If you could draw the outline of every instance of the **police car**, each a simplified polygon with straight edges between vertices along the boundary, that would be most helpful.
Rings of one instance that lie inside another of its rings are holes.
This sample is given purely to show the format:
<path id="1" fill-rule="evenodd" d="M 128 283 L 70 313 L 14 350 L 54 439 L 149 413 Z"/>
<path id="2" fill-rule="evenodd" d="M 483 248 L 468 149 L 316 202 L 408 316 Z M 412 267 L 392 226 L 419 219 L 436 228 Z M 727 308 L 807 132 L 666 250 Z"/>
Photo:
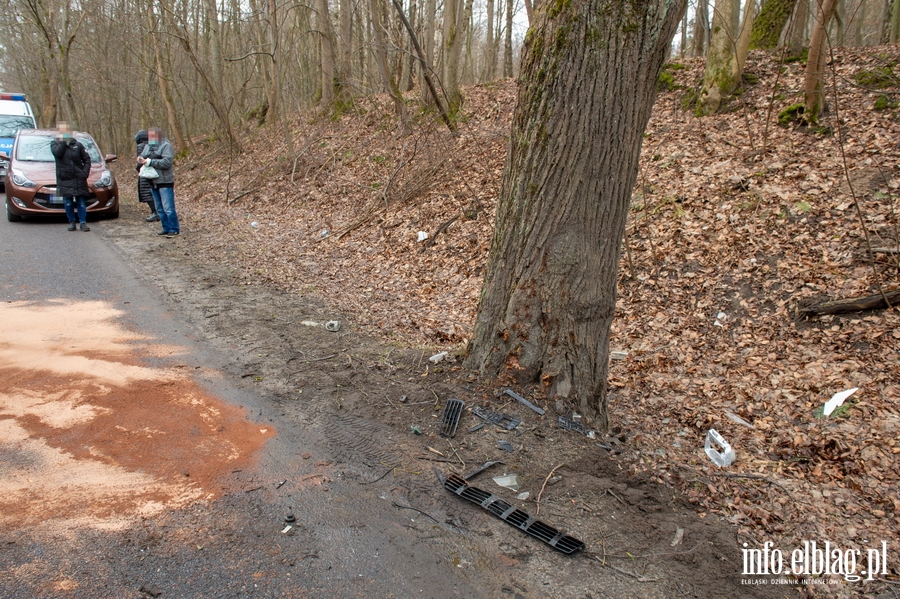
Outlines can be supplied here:
<path id="1" fill-rule="evenodd" d="M 36 129 L 36 123 L 32 109 L 24 94 L 12 93 L 0 93 L 0 153 L 11 155 L 12 148 L 16 134 L 20 129 Z M 0 159 L 0 186 L 4 185 L 3 181 L 9 167 L 9 161 Z"/>

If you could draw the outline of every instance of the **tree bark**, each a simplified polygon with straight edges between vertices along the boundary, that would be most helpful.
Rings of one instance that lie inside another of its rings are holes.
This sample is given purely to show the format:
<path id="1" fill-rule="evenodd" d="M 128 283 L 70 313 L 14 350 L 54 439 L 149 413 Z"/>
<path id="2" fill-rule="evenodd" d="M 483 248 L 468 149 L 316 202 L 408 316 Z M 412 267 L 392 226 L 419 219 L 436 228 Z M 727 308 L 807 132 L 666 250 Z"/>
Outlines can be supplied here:
<path id="1" fill-rule="evenodd" d="M 824 99 L 823 86 L 827 55 L 826 51 L 827 29 L 836 7 L 836 0 L 824 0 L 817 15 L 812 34 L 804 79 L 805 117 L 809 123 L 816 123 L 824 107 Z"/>
<path id="2" fill-rule="evenodd" d="M 717 112 L 724 98 L 735 90 L 738 83 L 734 76 L 740 0 L 725 0 L 716 3 L 713 19 L 712 29 L 704 79 L 700 92 L 699 113 L 708 115 Z"/>
<path id="3" fill-rule="evenodd" d="M 704 56 L 709 39 L 709 21 L 708 10 L 709 4 L 708 0 L 698 0 L 694 21 L 692 50 L 691 54 L 696 57 Z"/>
<path id="4" fill-rule="evenodd" d="M 756 49 L 771 49 L 777 47 L 783 30 L 790 19 L 798 0 L 766 0 L 758 16 L 753 25 L 750 43 L 750 47 Z M 807 0 L 799 0 L 804 2 Z"/>
<path id="5" fill-rule="evenodd" d="M 513 15 L 513 4 L 514 0 L 506 0 L 506 21 L 505 32 L 504 55 L 504 78 L 511 78 L 513 75 L 513 58 L 512 54 L 513 50 L 512 39 Z"/>
<path id="6" fill-rule="evenodd" d="M 797 0 L 792 17 L 785 32 L 786 44 L 790 56 L 799 56 L 806 46 L 806 39 L 807 23 L 809 16 L 809 5 L 808 0 Z"/>
<path id="7" fill-rule="evenodd" d="M 488 376 L 506 373 L 523 385 L 540 381 L 548 395 L 575 399 L 586 418 L 603 430 L 608 425 L 606 383 L 610 326 L 615 312 L 617 269 L 644 130 L 650 114 L 663 61 L 685 7 L 686 1 L 648 0 L 637 3 L 620 0 L 574 0 L 564 3 L 543 3 L 523 47 L 519 92 L 482 296 L 466 365 Z"/>
<path id="8" fill-rule="evenodd" d="M 335 100 L 335 90 L 336 80 L 334 42 L 334 37 L 327 0 L 316 0 L 316 25 L 320 40 L 321 64 L 321 101 L 324 106 L 332 106 Z"/>

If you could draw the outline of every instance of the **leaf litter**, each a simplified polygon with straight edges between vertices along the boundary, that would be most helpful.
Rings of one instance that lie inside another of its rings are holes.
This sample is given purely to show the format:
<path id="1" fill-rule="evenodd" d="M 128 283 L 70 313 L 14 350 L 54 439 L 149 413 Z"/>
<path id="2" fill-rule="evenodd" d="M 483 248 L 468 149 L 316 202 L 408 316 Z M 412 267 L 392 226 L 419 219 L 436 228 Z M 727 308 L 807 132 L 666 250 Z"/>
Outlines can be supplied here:
<path id="1" fill-rule="evenodd" d="M 854 84 L 854 74 L 900 60 L 900 46 L 857 49 L 835 49 L 829 85 L 838 91 L 819 128 L 777 125 L 779 111 L 802 101 L 802 64 L 777 65 L 770 56 L 751 52 L 746 69 L 753 81 L 723 114 L 697 119 L 682 107 L 685 92 L 702 78 L 703 61 L 688 59 L 673 73 L 680 88 L 660 93 L 645 136 L 620 268 L 617 314 L 610 342 L 627 356 L 609 364 L 610 414 L 615 428 L 628 431 L 628 451 L 611 456 L 631 475 L 647 476 L 686 498 L 702 516 L 718 516 L 736 526 L 741 540 L 794 548 L 809 539 L 827 539 L 844 548 L 900 538 L 900 318 L 896 309 L 799 319 L 798 307 L 821 300 L 860 296 L 898 287 L 898 254 L 869 252 L 868 247 L 897 248 L 900 243 L 900 113 L 895 107 L 877 112 L 872 106 L 880 93 Z M 354 330 L 389 342 L 455 353 L 470 337 L 491 236 L 515 98 L 514 81 L 468 87 L 459 135 L 450 135 L 428 116 L 411 124 L 411 133 L 402 135 L 385 96 L 360 98 L 353 109 L 333 119 L 296 121 L 296 160 L 272 130 L 246 130 L 246 157 L 229 166 L 204 149 L 179 164 L 179 206 L 195 260 L 231 267 L 235 284 L 265 286 L 322 299 L 351 319 Z M 717 469 L 703 452 L 703 438 L 714 427 L 733 447 L 738 459 L 727 469 Z M 822 405 L 838 391 L 860 389 L 829 417 L 822 416 Z"/>

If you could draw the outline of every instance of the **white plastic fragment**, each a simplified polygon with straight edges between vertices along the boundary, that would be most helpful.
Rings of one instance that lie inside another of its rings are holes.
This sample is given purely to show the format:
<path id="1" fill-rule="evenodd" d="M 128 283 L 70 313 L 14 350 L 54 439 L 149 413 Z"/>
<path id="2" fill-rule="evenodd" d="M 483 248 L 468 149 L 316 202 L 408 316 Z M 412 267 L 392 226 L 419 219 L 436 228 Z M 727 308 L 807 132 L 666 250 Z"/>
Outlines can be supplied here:
<path id="1" fill-rule="evenodd" d="M 493 478 L 494 482 L 500 486 L 507 488 L 514 491 L 518 491 L 520 484 L 517 475 L 509 475 L 505 476 L 499 476 Z"/>
<path id="2" fill-rule="evenodd" d="M 714 323 L 715 326 L 723 327 L 724 326 L 723 321 L 727 320 L 727 315 L 723 312 L 719 312 Z"/>
<path id="3" fill-rule="evenodd" d="M 436 364 L 443 360 L 443 359 L 447 357 L 448 353 L 447 351 L 443 351 L 430 357 L 429 361 Z"/>
<path id="4" fill-rule="evenodd" d="M 627 358 L 628 352 L 624 350 L 614 350 L 610 352 L 610 359 L 615 360 L 623 360 Z"/>
<path id="5" fill-rule="evenodd" d="M 250 223 L 251 228 L 252 227 L 255 228 L 259 226 L 259 223 L 256 221 L 254 221 Z"/>
<path id="6" fill-rule="evenodd" d="M 706 436 L 704 449 L 709 458 L 719 467 L 726 467 L 732 464 L 735 459 L 735 455 L 734 451 L 728 442 L 714 429 L 709 429 Z M 721 448 L 721 452 L 713 447 L 713 443 Z"/>
<path id="7" fill-rule="evenodd" d="M 517 499 L 520 500 L 527 500 L 530 495 L 530 493 L 526 491 L 517 495 Z"/>
<path id="8" fill-rule="evenodd" d="M 328 229 L 324 229 L 319 236 L 324 238 L 324 237 L 328 236 L 329 232 L 329 230 Z"/>
<path id="9" fill-rule="evenodd" d="M 428 239 L 429 238 L 429 234 L 427 232 L 423 231 L 419 231 L 417 234 L 417 242 L 422 242 Z"/>
<path id="10" fill-rule="evenodd" d="M 292 525 L 288 525 L 280 532 L 285 533 L 286 533 L 292 529 Z"/>
<path id="11" fill-rule="evenodd" d="M 842 405 L 844 401 L 858 390 L 858 388 L 853 388 L 835 394 L 835 395 L 824 404 L 823 411 L 824 416 L 828 416 L 838 407 Z"/>
<path id="12" fill-rule="evenodd" d="M 330 332 L 336 332 L 340 330 L 341 322 L 336 320 L 332 320 L 325 323 L 325 329 Z"/>
<path id="13" fill-rule="evenodd" d="M 305 320 L 300 323 L 302 326 L 317 327 L 322 326 L 321 323 L 315 321 Z"/>

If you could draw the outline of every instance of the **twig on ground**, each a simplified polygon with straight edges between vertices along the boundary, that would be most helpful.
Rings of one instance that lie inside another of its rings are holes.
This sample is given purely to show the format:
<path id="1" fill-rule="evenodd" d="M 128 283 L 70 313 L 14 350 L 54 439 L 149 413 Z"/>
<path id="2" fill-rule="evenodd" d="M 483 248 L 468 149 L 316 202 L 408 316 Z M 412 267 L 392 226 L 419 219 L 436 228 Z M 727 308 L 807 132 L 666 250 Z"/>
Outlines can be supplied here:
<path id="1" fill-rule="evenodd" d="M 548 481 L 557 470 L 566 465 L 562 462 L 561 464 L 552 469 L 545 479 L 542 485 L 541 489 L 535 502 L 537 506 L 536 511 L 536 517 L 540 512 L 540 504 L 541 498 Z"/>

